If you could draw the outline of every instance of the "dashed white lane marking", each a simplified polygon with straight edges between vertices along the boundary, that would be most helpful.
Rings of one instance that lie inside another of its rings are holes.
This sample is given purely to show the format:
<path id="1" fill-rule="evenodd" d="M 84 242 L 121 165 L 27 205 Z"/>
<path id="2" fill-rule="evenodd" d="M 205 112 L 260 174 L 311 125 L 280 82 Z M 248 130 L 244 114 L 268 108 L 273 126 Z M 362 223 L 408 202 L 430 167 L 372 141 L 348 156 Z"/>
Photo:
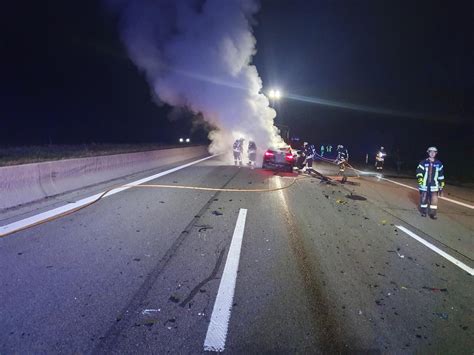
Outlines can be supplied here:
<path id="1" fill-rule="evenodd" d="M 101 196 L 105 192 L 102 192 L 66 205 L 26 218 L 0 227 L 0 237 L 14 231 L 33 225 L 37 223 L 88 204 Z M 117 188 L 110 191 L 105 195 L 103 197 L 105 198 L 130 188 L 172 173 L 207 160 L 216 156 L 217 155 L 212 155 L 205 158 L 194 161 L 153 175 L 127 184 L 127 186 Z"/>
<path id="2" fill-rule="evenodd" d="M 210 322 L 204 343 L 204 351 L 215 351 L 220 352 L 224 351 L 233 300 L 236 282 L 238 268 L 247 212 L 247 209 L 240 209 L 231 243 L 225 265 L 212 313 Z"/>
<path id="3" fill-rule="evenodd" d="M 380 176 L 376 176 L 378 175 L 377 173 L 365 172 L 357 169 L 353 169 L 364 175 L 373 176 L 378 178 L 378 179 L 387 181 L 400 186 L 417 191 L 419 191 L 418 189 L 412 186 L 408 185 L 389 179 Z M 472 205 L 462 202 L 449 198 L 442 196 L 438 198 L 458 205 L 471 209 L 474 209 L 474 205 Z"/>
<path id="4" fill-rule="evenodd" d="M 454 264 L 468 273 L 472 276 L 474 276 L 474 269 L 465 264 L 443 251 L 432 244 L 428 242 L 403 226 L 397 225 L 396 227 L 414 239 L 418 241 L 432 250 L 446 259 Z"/>

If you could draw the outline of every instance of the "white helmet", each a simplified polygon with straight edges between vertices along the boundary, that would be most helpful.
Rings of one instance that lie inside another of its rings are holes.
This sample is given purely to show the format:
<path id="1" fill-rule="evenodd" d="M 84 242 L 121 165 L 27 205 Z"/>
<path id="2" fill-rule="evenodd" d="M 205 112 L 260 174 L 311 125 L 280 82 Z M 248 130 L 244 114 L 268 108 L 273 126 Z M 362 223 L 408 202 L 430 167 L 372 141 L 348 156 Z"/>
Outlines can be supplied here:
<path id="1" fill-rule="evenodd" d="M 431 151 L 438 152 L 437 148 L 433 146 L 431 148 L 430 146 L 427 150 L 427 153 L 430 153 Z"/>

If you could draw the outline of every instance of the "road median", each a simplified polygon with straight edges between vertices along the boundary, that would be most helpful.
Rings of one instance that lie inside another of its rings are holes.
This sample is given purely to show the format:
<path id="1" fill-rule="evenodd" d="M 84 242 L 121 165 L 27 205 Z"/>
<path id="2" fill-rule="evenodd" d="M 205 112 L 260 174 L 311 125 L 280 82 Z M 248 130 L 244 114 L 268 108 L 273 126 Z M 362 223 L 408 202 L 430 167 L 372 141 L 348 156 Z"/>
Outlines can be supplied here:
<path id="1" fill-rule="evenodd" d="M 207 155 L 207 146 L 193 146 L 178 148 L 129 153 L 61 160 L 11 166 L 0 167 L 0 211 L 58 195 L 78 189 L 137 173 Z"/>

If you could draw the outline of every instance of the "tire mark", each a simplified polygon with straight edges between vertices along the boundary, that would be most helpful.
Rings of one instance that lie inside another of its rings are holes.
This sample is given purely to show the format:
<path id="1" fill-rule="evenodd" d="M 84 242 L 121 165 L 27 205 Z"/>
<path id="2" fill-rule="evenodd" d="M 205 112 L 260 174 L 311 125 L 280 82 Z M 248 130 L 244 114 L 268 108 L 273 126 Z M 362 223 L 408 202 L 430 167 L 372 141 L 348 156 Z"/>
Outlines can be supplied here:
<path id="1" fill-rule="evenodd" d="M 222 263 L 226 248 L 223 248 L 220 253 L 217 260 L 213 270 L 212 271 L 210 275 L 199 283 L 193 288 L 189 294 L 179 305 L 179 306 L 184 307 L 193 299 L 202 287 L 210 281 L 216 279 L 216 277 L 219 271 L 220 267 Z"/>
<path id="2" fill-rule="evenodd" d="M 139 310 L 145 306 L 144 302 L 149 292 L 178 250 L 189 236 L 191 230 L 208 209 L 215 200 L 222 192 L 217 191 L 208 200 L 180 234 L 162 258 L 158 262 L 148 275 L 141 286 L 135 293 L 125 307 L 119 313 L 117 317 L 120 321 L 114 322 L 104 335 L 99 338 L 99 342 L 92 351 L 93 354 L 100 354 L 109 353 L 118 343 L 118 339 L 122 332 L 129 327 Z M 238 169 L 220 188 L 225 188 L 238 174 L 242 170 Z"/>
<path id="3" fill-rule="evenodd" d="M 315 272 L 320 268 L 317 260 L 312 259 L 305 247 L 304 238 L 304 234 L 296 221 L 295 223 L 295 217 L 290 211 L 286 202 L 286 198 L 282 195 L 284 206 L 284 217 L 288 226 L 289 244 L 291 250 L 294 256 L 298 270 L 301 276 L 304 288 L 310 309 L 312 322 L 319 334 L 315 334 L 315 340 L 320 346 L 321 353 L 344 353 L 350 351 L 346 344 L 351 342 L 351 335 L 345 328 L 343 320 L 339 319 L 332 310 L 335 309 L 334 305 L 330 297 L 325 290 L 324 281 L 316 277 Z"/>

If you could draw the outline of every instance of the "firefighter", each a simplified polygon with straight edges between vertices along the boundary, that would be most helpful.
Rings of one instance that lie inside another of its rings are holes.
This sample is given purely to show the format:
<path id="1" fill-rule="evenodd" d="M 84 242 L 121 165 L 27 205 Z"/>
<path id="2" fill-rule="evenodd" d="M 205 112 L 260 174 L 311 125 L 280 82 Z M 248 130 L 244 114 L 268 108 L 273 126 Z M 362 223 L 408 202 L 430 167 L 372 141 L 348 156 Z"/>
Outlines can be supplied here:
<path id="1" fill-rule="evenodd" d="M 377 153 L 375 159 L 375 166 L 377 171 L 382 172 L 384 163 L 384 160 L 386 155 L 383 145 Z"/>
<path id="2" fill-rule="evenodd" d="M 256 157 L 257 149 L 256 145 L 254 141 L 249 141 L 248 148 L 248 153 L 249 163 L 248 165 L 252 168 L 253 170 L 256 164 Z"/>
<path id="3" fill-rule="evenodd" d="M 337 157 L 335 161 L 336 163 L 339 167 L 339 175 L 344 175 L 345 169 L 345 167 L 347 163 L 349 158 L 349 154 L 347 149 L 342 145 L 338 145 L 337 148 Z"/>
<path id="4" fill-rule="evenodd" d="M 238 166 L 236 165 L 242 166 L 242 161 L 243 145 L 244 139 L 242 138 L 236 140 L 233 145 L 233 150 L 234 162 L 236 166 Z"/>
<path id="5" fill-rule="evenodd" d="M 309 143 L 305 142 L 304 142 L 303 146 L 300 149 L 296 150 L 296 162 L 295 164 L 298 169 L 301 170 L 304 168 L 305 160 L 305 146 Z"/>
<path id="6" fill-rule="evenodd" d="M 304 146 L 303 146 L 305 158 L 306 167 L 305 165 L 304 170 L 306 171 L 310 171 L 312 170 L 312 166 L 314 159 L 314 158 L 316 151 L 314 145 L 307 143 L 309 142 L 304 142 Z"/>
<path id="7" fill-rule="evenodd" d="M 436 147 L 429 147 L 427 151 L 428 155 L 428 158 L 420 162 L 416 171 L 416 175 L 418 182 L 420 194 L 420 210 L 422 217 L 426 217 L 428 212 L 431 219 L 437 219 L 437 210 L 438 196 L 440 196 L 445 185 L 444 168 L 442 163 L 436 159 L 437 152 L 438 152 Z"/>

